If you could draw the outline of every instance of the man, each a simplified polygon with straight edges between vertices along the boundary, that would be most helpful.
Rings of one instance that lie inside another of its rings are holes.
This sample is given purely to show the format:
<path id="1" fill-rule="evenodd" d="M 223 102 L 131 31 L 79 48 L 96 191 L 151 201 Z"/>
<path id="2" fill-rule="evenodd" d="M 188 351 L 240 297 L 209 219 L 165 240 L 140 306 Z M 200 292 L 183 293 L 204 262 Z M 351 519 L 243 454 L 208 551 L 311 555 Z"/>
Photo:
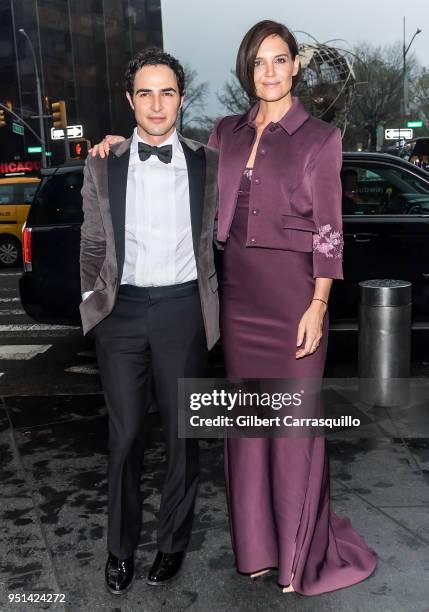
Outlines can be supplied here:
<path id="1" fill-rule="evenodd" d="M 140 473 L 143 454 L 142 433 L 145 415 L 150 404 L 152 384 L 165 432 L 167 455 L 167 469 L 159 515 L 158 552 L 148 576 L 149 585 L 163 584 L 177 574 L 190 538 L 198 475 L 198 440 L 178 439 L 177 378 L 203 376 L 207 353 L 219 337 L 217 283 L 213 254 L 213 239 L 217 192 L 217 153 L 201 144 L 184 138 L 175 129 L 176 119 L 184 98 L 184 71 L 177 60 L 158 49 L 147 49 L 131 60 L 126 71 L 126 96 L 134 114 L 137 126 L 129 139 L 111 147 L 108 157 L 88 157 L 84 173 L 83 198 L 84 220 L 82 227 L 80 259 L 82 300 L 80 307 L 84 333 L 92 330 L 109 417 L 108 514 L 108 557 L 105 571 L 106 585 L 111 593 L 122 594 L 130 587 L 134 574 L 134 551 L 138 544 L 141 524 Z"/>
<path id="2" fill-rule="evenodd" d="M 346 168 L 341 172 L 342 190 L 342 210 L 343 214 L 356 214 L 356 207 L 359 201 L 357 193 L 358 177 L 357 171 L 351 168 Z"/>

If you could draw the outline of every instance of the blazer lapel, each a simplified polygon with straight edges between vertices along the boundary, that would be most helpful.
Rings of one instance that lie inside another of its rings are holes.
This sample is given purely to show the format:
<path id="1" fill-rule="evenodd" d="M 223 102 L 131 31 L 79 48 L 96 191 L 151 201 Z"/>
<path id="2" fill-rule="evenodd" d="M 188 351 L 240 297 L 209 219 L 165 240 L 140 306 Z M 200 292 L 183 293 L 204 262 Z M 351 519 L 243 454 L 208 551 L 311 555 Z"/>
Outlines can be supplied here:
<path id="1" fill-rule="evenodd" d="M 185 142 L 183 138 L 180 138 L 185 156 L 188 170 L 190 205 L 192 232 L 194 253 L 197 260 L 199 252 L 199 244 L 202 225 L 203 208 L 205 187 L 206 169 L 206 160 L 203 145 L 196 148 L 190 146 Z"/>
<path id="2" fill-rule="evenodd" d="M 218 239 L 222 242 L 226 241 L 235 211 L 237 198 L 243 171 L 244 171 L 256 137 L 256 129 L 245 125 L 229 138 L 225 146 L 226 152 L 220 155 L 219 173 L 219 205 L 218 228 Z"/>
<path id="3" fill-rule="evenodd" d="M 117 261 L 118 277 L 119 283 L 122 276 L 125 254 L 125 223 L 126 201 L 127 181 L 130 151 L 131 138 L 111 150 L 108 159 L 108 189 L 111 214 L 115 243 Z"/>

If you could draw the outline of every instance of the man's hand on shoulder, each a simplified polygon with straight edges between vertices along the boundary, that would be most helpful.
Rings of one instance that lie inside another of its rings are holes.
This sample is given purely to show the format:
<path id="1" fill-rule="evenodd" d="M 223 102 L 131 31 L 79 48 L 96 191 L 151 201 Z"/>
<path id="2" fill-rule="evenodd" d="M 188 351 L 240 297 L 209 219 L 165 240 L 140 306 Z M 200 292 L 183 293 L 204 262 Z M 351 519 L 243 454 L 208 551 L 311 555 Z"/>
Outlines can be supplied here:
<path id="1" fill-rule="evenodd" d="M 106 135 L 101 142 L 96 144 L 88 151 L 88 155 L 95 158 L 98 154 L 101 158 L 108 157 L 110 149 L 110 145 L 118 143 L 123 141 L 126 139 L 122 136 L 116 135 Z"/>

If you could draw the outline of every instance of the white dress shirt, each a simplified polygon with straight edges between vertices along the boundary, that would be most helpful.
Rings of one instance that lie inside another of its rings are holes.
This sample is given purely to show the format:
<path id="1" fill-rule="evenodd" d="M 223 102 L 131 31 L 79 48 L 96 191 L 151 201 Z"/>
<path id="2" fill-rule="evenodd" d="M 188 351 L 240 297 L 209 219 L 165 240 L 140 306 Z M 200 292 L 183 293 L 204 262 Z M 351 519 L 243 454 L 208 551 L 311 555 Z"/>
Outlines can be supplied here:
<path id="1" fill-rule="evenodd" d="M 157 156 L 151 155 L 146 161 L 141 161 L 138 154 L 138 142 L 145 142 L 137 133 L 136 127 L 131 141 L 126 197 L 125 240 L 125 257 L 121 283 L 139 286 L 162 286 L 183 283 L 197 278 L 196 262 L 193 247 L 190 206 L 188 172 L 184 152 L 176 131 L 159 146 L 172 145 L 172 161 L 168 164 L 161 162 Z M 81 296 L 85 299 L 93 292 L 88 291 Z"/>
<path id="2" fill-rule="evenodd" d="M 137 133 L 135 128 L 130 150 L 126 200 L 125 243 L 125 258 L 121 284 L 130 284 L 140 286 L 162 286 L 183 283 L 197 278 L 196 262 L 193 247 L 190 207 L 188 173 L 185 155 L 176 131 L 159 146 L 172 145 L 172 161 L 167 165 L 153 155 L 144 161 L 140 160 L 138 153 L 138 142 L 145 142 Z"/>

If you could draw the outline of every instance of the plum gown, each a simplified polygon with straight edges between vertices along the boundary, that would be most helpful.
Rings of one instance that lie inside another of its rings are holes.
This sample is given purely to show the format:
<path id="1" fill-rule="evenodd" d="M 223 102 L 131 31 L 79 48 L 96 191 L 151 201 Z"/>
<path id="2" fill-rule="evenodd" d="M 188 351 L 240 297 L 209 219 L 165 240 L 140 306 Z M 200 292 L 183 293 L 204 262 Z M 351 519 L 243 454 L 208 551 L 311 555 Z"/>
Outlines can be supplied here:
<path id="1" fill-rule="evenodd" d="M 232 544 L 238 571 L 250 574 L 265 568 L 277 568 L 279 585 L 291 585 L 295 591 L 305 595 L 315 595 L 355 584 L 370 576 L 377 565 L 377 555 L 353 528 L 348 518 L 341 519 L 329 508 L 329 469 L 325 437 L 261 438 L 229 438 L 225 440 L 225 474 Z M 327 316 L 321 344 L 316 352 L 301 359 L 295 359 L 297 325 L 313 295 L 312 253 L 263 248 L 245 248 L 249 213 L 249 199 L 251 171 L 246 169 L 242 177 L 236 208 L 224 254 L 221 326 L 227 376 L 231 378 L 322 378 L 325 363 L 327 344 Z"/>

